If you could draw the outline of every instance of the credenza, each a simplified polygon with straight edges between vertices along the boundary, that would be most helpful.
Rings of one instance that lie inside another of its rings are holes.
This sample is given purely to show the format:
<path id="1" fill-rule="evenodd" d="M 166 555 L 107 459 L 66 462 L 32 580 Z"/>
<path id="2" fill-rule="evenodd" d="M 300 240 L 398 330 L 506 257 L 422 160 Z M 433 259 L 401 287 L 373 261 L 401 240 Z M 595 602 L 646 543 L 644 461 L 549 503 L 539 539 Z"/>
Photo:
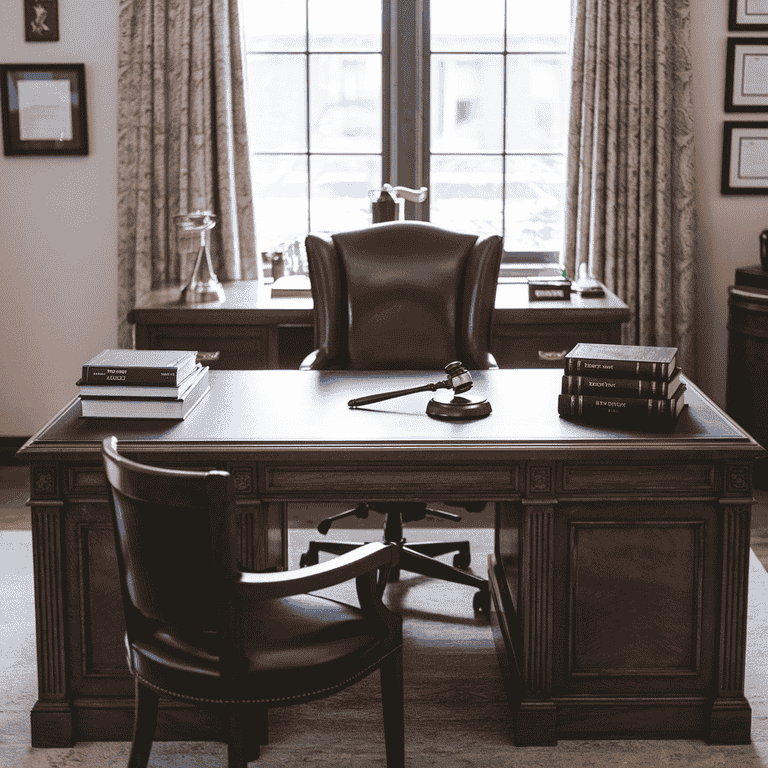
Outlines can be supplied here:
<path id="1" fill-rule="evenodd" d="M 135 326 L 135 346 L 139 349 L 190 349 L 220 353 L 219 361 L 211 364 L 211 368 L 244 370 L 253 369 L 298 368 L 303 358 L 313 350 L 313 305 L 311 297 L 270 298 L 270 286 L 253 281 L 239 281 L 225 284 L 225 301 L 186 306 L 179 303 L 180 289 L 163 289 L 154 292 L 130 312 L 128 318 Z M 528 301 L 528 285 L 519 283 L 498 283 L 493 325 L 492 351 L 502 368 L 561 367 L 564 356 L 577 342 L 621 343 L 621 324 L 630 318 L 629 307 L 607 289 L 604 298 L 582 298 L 575 293 L 568 301 Z"/>
<path id="2" fill-rule="evenodd" d="M 290 502 L 430 500 L 484 501 L 495 505 L 495 544 L 489 563 L 472 563 L 475 574 L 489 574 L 491 603 L 490 622 L 510 706 L 510 721 L 517 746 L 553 745 L 561 738 L 698 738 L 718 745 L 750 742 L 751 708 L 744 694 L 752 466 L 766 451 L 689 381 L 686 406 L 673 432 L 660 434 L 585 426 L 558 417 L 560 370 L 504 369 L 473 372 L 474 392 L 490 400 L 493 411 L 486 419 L 448 423 L 428 417 L 424 393 L 351 410 L 349 397 L 420 386 L 435 379 L 431 373 L 267 370 L 211 372 L 211 392 L 182 422 L 82 418 L 78 399 L 72 401 L 21 448 L 17 456 L 30 465 L 39 697 L 31 713 L 32 746 L 67 746 L 77 741 L 130 740 L 134 689 L 126 664 L 117 567 L 100 448 L 102 437 L 116 435 L 126 456 L 157 465 L 225 469 L 233 475 L 239 524 L 238 556 L 244 569 L 283 569 L 287 563 L 287 506 Z M 218 723 L 194 705 L 161 699 L 158 740 L 214 739 Z M 461 584 L 448 587 L 470 606 L 475 589 Z"/>

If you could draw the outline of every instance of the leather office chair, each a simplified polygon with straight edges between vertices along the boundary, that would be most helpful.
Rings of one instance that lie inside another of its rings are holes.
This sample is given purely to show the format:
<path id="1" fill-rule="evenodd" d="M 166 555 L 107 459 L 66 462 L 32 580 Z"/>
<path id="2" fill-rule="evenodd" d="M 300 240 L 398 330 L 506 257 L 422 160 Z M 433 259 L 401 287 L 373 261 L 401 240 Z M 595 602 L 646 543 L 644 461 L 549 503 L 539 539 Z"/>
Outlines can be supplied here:
<path id="1" fill-rule="evenodd" d="M 458 359 L 470 370 L 498 368 L 490 349 L 492 317 L 503 244 L 499 236 L 486 237 L 457 233 L 423 222 L 379 223 L 364 229 L 327 236 L 310 235 L 305 239 L 315 312 L 315 338 L 318 348 L 302 362 L 301 369 L 386 370 L 442 371 L 447 363 Z M 427 515 L 458 521 L 459 515 L 427 508 L 423 502 L 377 503 L 373 500 L 322 521 L 317 529 L 324 535 L 335 521 L 353 515 L 364 519 L 371 510 L 385 514 L 384 542 L 397 544 L 400 550 L 400 564 L 389 572 L 389 581 L 398 580 L 400 568 L 427 576 L 478 587 L 473 602 L 474 610 L 490 610 L 489 582 L 465 571 L 472 561 L 468 541 L 407 543 L 402 534 L 402 523 L 422 519 Z M 327 541 L 311 541 L 301 565 L 314 565 L 321 551 L 339 555 L 361 544 Z M 434 557 L 456 551 L 452 567 Z M 482 504 L 463 504 L 471 512 L 484 508 Z"/>
<path id="2" fill-rule="evenodd" d="M 228 768 L 242 768 L 259 756 L 260 744 L 267 744 L 267 708 L 317 700 L 346 688 L 374 670 L 380 669 L 387 768 L 401 768 L 404 764 L 402 660 L 402 620 L 380 602 L 375 574 L 396 564 L 398 552 L 394 545 L 374 544 L 308 570 L 265 574 L 240 571 L 236 558 L 236 518 L 230 474 L 220 471 L 199 472 L 163 469 L 132 462 L 119 454 L 116 437 L 105 438 L 101 450 L 107 476 L 125 617 L 128 663 L 136 684 L 135 723 L 129 768 L 146 768 L 151 750 L 161 693 L 219 712 L 222 740 L 228 744 Z M 355 578 L 360 608 L 305 593 Z"/>

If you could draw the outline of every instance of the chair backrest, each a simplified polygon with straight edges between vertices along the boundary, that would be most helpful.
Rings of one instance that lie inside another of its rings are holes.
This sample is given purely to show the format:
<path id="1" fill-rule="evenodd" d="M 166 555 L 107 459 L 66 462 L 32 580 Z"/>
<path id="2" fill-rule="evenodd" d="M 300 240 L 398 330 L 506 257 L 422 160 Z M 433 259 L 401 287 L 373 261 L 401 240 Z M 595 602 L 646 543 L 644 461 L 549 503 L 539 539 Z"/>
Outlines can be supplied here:
<path id="1" fill-rule="evenodd" d="M 424 222 L 396 222 L 373 225 L 364 229 L 325 236 L 311 234 L 305 239 L 315 308 L 316 339 L 319 350 L 312 367 L 363 370 L 441 370 L 448 362 L 459 359 L 469 369 L 488 368 L 493 308 L 502 250 L 501 237 L 493 236 L 480 239 L 474 235 L 453 232 Z"/>
<path id="2" fill-rule="evenodd" d="M 229 511 L 232 495 L 229 473 L 218 471 L 199 472 L 158 468 L 138 463 L 119 455 L 116 437 L 108 437 L 102 442 L 102 454 L 107 480 L 128 635 L 132 637 L 132 622 L 143 619 L 204 630 L 215 630 L 221 627 L 225 583 L 238 572 L 234 545 L 235 521 Z"/>

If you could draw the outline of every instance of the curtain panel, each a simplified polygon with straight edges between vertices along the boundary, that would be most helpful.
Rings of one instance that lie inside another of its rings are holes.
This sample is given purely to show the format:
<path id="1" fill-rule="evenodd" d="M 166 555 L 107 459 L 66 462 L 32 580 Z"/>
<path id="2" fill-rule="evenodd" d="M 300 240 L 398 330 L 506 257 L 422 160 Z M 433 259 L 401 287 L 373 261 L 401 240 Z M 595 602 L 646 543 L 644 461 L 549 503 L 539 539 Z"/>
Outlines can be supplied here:
<path id="1" fill-rule="evenodd" d="M 678 347 L 681 368 L 691 377 L 695 376 L 694 337 L 695 182 L 689 15 L 689 0 L 574 0 L 571 112 L 568 151 L 568 191 L 566 209 L 565 257 L 568 274 L 577 275 L 580 263 L 587 263 L 593 274 L 629 305 L 632 316 L 624 328 L 623 343 Z"/>
<path id="2" fill-rule="evenodd" d="M 213 264 L 219 280 L 255 279 L 258 275 L 247 135 L 244 78 L 244 49 L 239 19 L 238 0 L 121 0 L 119 25 L 118 118 L 119 347 L 132 347 L 132 330 L 126 314 L 153 289 L 180 285 L 188 280 L 192 260 L 200 242 L 197 233 L 179 233 L 174 215 L 199 210 L 211 210 L 216 216 L 216 226 L 208 233 Z"/>

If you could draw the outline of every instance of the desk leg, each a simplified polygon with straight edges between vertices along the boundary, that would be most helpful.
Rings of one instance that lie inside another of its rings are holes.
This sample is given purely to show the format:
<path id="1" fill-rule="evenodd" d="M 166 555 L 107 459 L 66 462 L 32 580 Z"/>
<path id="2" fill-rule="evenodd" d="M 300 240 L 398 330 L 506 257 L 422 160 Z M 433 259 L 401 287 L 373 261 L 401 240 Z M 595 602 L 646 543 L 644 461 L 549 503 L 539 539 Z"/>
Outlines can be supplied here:
<path id="1" fill-rule="evenodd" d="M 75 744 L 73 708 L 68 696 L 68 659 L 65 641 L 64 600 L 65 576 L 63 558 L 61 515 L 64 503 L 59 500 L 32 502 L 31 518 L 32 525 L 35 609 L 38 673 L 38 699 L 31 712 L 31 747 L 67 747 Z"/>
<path id="2" fill-rule="evenodd" d="M 742 499 L 730 504 L 725 500 L 721 500 L 721 575 L 719 648 L 718 659 L 718 691 L 712 705 L 707 741 L 711 744 L 749 744 L 751 740 L 751 708 L 744 694 L 745 661 L 749 564 L 749 545 L 751 504 L 744 504 Z"/>
<path id="3" fill-rule="evenodd" d="M 520 619 L 522 631 L 522 671 L 524 695 L 516 714 L 514 728 L 514 742 L 516 746 L 553 746 L 557 745 L 556 726 L 556 706 L 552 700 L 553 613 L 554 537 L 554 505 L 551 501 L 545 502 L 523 501 L 524 507 L 521 543 L 521 602 Z"/>

